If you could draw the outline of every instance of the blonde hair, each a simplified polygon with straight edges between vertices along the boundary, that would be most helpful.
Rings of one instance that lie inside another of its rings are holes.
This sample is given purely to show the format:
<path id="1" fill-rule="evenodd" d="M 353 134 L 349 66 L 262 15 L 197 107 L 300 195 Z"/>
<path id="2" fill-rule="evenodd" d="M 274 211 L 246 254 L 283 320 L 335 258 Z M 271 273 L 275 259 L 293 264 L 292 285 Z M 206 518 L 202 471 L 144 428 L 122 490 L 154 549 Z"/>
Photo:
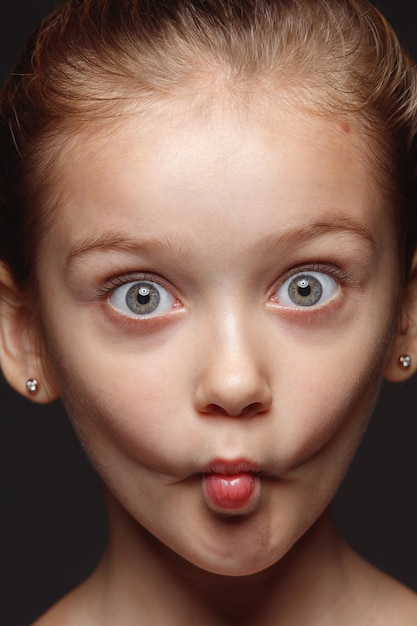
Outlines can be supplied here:
<path id="1" fill-rule="evenodd" d="M 417 84 L 414 64 L 381 14 L 365 0 L 197 0 L 68 0 L 44 21 L 29 42 L 14 72 L 3 87 L 0 96 L 0 132 L 2 147 L 0 166 L 0 258 L 8 263 L 20 284 L 28 280 L 44 226 L 52 209 L 47 199 L 53 187 L 53 163 L 64 136 L 130 111 L 140 103 L 147 105 L 200 84 L 205 80 L 218 81 L 236 93 L 243 87 L 280 84 L 330 116 L 355 116 L 370 141 L 381 184 L 397 221 L 400 246 L 405 251 L 400 264 L 407 269 L 417 240 L 415 219 L 416 158 L 415 153 Z"/>

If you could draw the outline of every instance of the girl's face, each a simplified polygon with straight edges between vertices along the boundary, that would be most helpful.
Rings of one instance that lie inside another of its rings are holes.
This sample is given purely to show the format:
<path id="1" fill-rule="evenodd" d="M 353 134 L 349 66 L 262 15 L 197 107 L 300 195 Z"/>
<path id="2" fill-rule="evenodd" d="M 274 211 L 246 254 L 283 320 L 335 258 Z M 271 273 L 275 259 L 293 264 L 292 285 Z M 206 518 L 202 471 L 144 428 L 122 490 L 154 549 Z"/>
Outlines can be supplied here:
<path id="1" fill-rule="evenodd" d="M 308 113 L 277 106 L 273 115 L 221 104 L 202 114 L 173 104 L 169 116 L 155 110 L 145 121 L 138 116 L 100 137 L 80 139 L 64 159 L 65 166 L 60 173 L 64 200 L 46 237 L 38 262 L 43 330 L 59 387 L 82 442 L 109 489 L 136 520 L 176 553 L 203 569 L 232 576 L 257 572 L 279 560 L 323 512 L 338 486 L 360 438 L 374 400 L 394 333 L 396 301 L 399 292 L 395 233 L 377 192 L 367 152 L 355 129 Z"/>

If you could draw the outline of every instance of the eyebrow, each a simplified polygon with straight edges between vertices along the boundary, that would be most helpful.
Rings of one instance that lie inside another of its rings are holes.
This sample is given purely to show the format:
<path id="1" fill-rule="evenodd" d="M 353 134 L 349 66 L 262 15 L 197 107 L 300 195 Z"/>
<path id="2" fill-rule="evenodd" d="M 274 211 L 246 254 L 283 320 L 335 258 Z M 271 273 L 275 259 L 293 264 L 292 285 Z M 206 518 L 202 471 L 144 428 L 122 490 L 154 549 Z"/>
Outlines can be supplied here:
<path id="1" fill-rule="evenodd" d="M 375 253 L 377 249 L 377 243 L 371 230 L 366 224 L 347 216 L 332 216 L 325 217 L 300 227 L 291 228 L 283 233 L 279 233 L 278 235 L 272 234 L 266 237 L 263 244 L 282 245 L 289 240 L 295 240 L 299 243 L 303 243 L 308 240 L 317 238 L 327 234 L 336 233 L 349 233 L 364 240 L 368 244 L 370 244 Z"/>
<path id="2" fill-rule="evenodd" d="M 190 252 L 189 247 L 182 242 L 173 238 L 164 237 L 163 239 L 142 238 L 138 236 L 133 237 L 129 235 L 116 233 L 113 231 L 95 235 L 87 236 L 81 239 L 72 246 L 64 264 L 68 266 L 79 257 L 92 252 L 109 252 L 113 251 L 131 253 L 137 254 L 139 250 L 144 253 L 167 252 L 176 257 L 183 256 L 187 257 Z"/>
<path id="3" fill-rule="evenodd" d="M 138 254 L 139 249 L 142 253 L 169 252 L 173 257 L 189 256 L 191 248 L 182 241 L 165 237 L 161 239 L 144 238 L 116 233 L 112 231 L 96 235 L 90 235 L 81 239 L 72 246 L 65 262 L 66 267 L 79 257 L 92 252 L 109 252 L 114 251 Z M 338 217 L 333 216 L 315 221 L 300 227 L 291 228 L 282 233 L 268 235 L 259 242 L 261 247 L 271 246 L 276 247 L 291 241 L 297 241 L 297 243 L 304 243 L 310 239 L 314 239 L 330 233 L 350 233 L 366 241 L 376 251 L 377 247 L 376 242 L 371 230 L 363 223 L 346 216 Z"/>

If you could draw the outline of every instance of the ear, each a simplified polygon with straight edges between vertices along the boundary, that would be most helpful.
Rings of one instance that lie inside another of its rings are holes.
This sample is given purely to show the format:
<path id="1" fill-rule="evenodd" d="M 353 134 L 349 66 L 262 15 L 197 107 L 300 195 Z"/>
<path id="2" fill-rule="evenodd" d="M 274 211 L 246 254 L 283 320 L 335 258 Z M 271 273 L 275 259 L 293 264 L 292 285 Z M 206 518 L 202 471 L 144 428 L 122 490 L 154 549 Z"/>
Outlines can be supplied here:
<path id="1" fill-rule="evenodd" d="M 390 356 L 385 369 L 384 375 L 385 379 L 391 382 L 401 382 L 406 380 L 412 376 L 417 370 L 417 251 L 414 256 L 409 280 L 406 286 L 403 298 L 398 322 L 398 326 L 392 347 Z M 404 367 L 402 362 L 404 356 L 410 357 L 409 367 Z"/>
<path id="2" fill-rule="evenodd" d="M 30 305 L 29 300 L 17 287 L 8 268 L 4 263 L 0 263 L 0 365 L 5 378 L 16 391 L 38 403 L 47 403 L 56 399 L 59 394 L 57 385 L 52 374 L 52 370 L 41 337 L 41 333 L 34 312 L 34 307 Z M 30 379 L 36 379 L 39 383 L 36 393 L 30 393 L 26 386 L 26 381 Z"/>

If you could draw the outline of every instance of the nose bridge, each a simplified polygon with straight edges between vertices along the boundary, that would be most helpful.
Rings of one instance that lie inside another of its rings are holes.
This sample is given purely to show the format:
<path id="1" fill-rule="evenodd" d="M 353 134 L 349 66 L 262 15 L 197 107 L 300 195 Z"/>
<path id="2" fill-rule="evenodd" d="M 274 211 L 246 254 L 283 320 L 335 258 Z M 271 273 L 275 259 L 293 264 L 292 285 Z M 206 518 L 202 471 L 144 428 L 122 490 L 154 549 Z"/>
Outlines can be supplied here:
<path id="1" fill-rule="evenodd" d="M 268 379 L 267 362 L 264 346 L 260 345 L 260 339 L 255 323 L 250 321 L 250 316 L 243 306 L 236 306 L 219 315 L 211 315 L 208 330 L 205 334 L 204 351 L 196 393 L 196 407 L 204 413 L 219 413 L 232 416 L 251 415 L 267 410 L 271 405 L 272 397 Z"/>

